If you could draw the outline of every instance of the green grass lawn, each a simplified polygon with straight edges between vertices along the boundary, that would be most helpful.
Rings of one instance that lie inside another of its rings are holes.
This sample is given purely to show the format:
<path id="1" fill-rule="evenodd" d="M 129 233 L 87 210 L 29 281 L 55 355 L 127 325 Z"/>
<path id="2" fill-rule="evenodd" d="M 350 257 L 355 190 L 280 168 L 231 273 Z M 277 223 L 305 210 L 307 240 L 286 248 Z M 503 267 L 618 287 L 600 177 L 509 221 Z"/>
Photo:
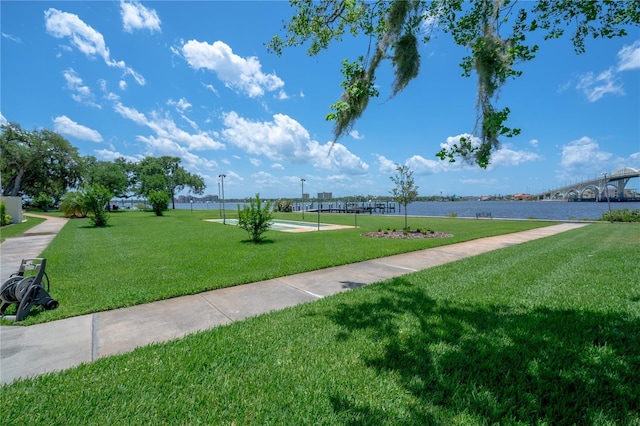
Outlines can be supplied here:
<path id="1" fill-rule="evenodd" d="M 141 348 L 131 353 L 107 358 L 69 370 L 18 382 L 0 388 L 3 418 L 7 424 L 51 424 L 390 425 L 581 424 L 596 425 L 640 425 L 640 278 L 637 224 L 594 224 L 576 230 L 480 255 L 196 334 L 175 341 Z M 438 220 L 438 229 L 465 226 Z M 284 243 L 274 234 L 273 247 Z"/>
<path id="2" fill-rule="evenodd" d="M 259 244 L 249 242 L 247 233 L 239 227 L 207 222 L 202 219 L 220 216 L 218 211 L 200 211 L 174 210 L 159 218 L 148 212 L 114 212 L 110 214 L 109 227 L 92 228 L 88 219 L 71 219 L 42 255 L 46 259 L 52 297 L 59 301 L 61 307 L 52 311 L 42 311 L 40 307 L 34 308 L 23 324 L 26 325 L 94 312 L 118 308 L 313 270 L 473 239 L 550 225 L 549 222 L 525 221 L 471 220 L 444 218 L 410 218 L 410 228 L 427 228 L 452 234 L 452 238 L 403 240 L 393 239 L 377 239 L 361 236 L 363 232 L 389 228 L 401 229 L 404 225 L 404 217 L 365 215 L 358 216 L 358 228 L 304 233 L 266 232 L 266 241 Z M 355 225 L 355 215 L 325 215 L 321 216 L 321 222 Z M 278 218 L 300 220 L 301 214 L 279 214 Z"/>
<path id="3" fill-rule="evenodd" d="M 0 242 L 4 241 L 6 238 L 17 237 L 21 236 L 24 232 L 44 221 L 45 219 L 36 217 L 26 216 L 25 214 L 24 219 L 25 219 L 22 223 L 8 225 L 6 226 L 0 227 Z M 16 265 L 16 268 L 20 265 Z"/>

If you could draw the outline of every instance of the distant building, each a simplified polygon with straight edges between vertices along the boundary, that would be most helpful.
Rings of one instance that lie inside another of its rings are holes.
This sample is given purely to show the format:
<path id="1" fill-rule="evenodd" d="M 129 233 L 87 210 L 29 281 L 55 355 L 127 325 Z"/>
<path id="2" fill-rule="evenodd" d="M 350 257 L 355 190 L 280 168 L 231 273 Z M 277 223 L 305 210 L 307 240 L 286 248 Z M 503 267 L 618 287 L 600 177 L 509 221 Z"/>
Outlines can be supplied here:
<path id="1" fill-rule="evenodd" d="M 513 200 L 527 200 L 531 198 L 531 194 L 519 193 L 514 195 L 513 196 Z"/>
<path id="2" fill-rule="evenodd" d="M 320 200 L 332 199 L 333 197 L 332 193 L 330 192 L 319 192 L 317 198 Z"/>

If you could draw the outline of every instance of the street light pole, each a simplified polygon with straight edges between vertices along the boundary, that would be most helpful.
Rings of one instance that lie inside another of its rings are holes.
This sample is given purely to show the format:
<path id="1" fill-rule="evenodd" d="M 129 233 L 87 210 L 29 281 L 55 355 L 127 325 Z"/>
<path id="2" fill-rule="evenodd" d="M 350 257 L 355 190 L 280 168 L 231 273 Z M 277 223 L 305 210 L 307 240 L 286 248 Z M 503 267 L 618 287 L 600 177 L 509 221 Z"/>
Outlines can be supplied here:
<path id="1" fill-rule="evenodd" d="M 302 187 L 301 197 L 302 215 L 302 217 L 303 221 L 304 219 L 304 185 L 305 179 L 303 178 L 300 179 L 301 183 L 301 189 Z"/>
<path id="2" fill-rule="evenodd" d="M 609 219 L 612 224 L 613 220 L 611 214 L 610 199 L 608 193 L 608 184 L 607 173 L 605 172 L 603 173 L 604 181 L 604 189 L 606 193 L 607 198 L 608 208 Z"/>
<path id="3" fill-rule="evenodd" d="M 220 182 L 218 182 L 218 201 L 217 199 L 219 206 L 219 213 L 221 217 L 222 215 L 221 198 L 220 186 Z"/>
<path id="4" fill-rule="evenodd" d="M 226 176 L 225 174 L 221 174 L 218 176 L 221 180 L 222 196 L 222 206 L 223 224 L 226 224 L 226 216 L 224 202 L 225 197 L 224 196 L 224 179 Z"/>

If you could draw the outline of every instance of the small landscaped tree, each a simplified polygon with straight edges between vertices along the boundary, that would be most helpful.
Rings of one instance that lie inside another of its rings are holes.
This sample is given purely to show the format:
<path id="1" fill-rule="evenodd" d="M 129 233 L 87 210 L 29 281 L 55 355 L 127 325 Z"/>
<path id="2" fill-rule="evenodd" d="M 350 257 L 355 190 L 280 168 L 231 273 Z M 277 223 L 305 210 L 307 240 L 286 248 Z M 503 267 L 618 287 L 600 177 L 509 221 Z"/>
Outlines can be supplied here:
<path id="1" fill-rule="evenodd" d="M 170 197 L 166 192 L 162 191 L 151 190 L 148 194 L 147 199 L 156 215 L 157 216 L 163 216 L 163 211 L 167 211 L 170 200 Z"/>
<path id="2" fill-rule="evenodd" d="M 89 214 L 91 223 L 96 227 L 103 227 L 107 225 L 108 220 L 107 207 L 113 195 L 107 188 L 99 184 L 92 184 L 94 185 L 84 187 L 81 191 L 81 196 L 84 207 Z"/>
<path id="3" fill-rule="evenodd" d="M 241 210 L 238 204 L 238 215 L 239 219 L 238 224 L 241 228 L 245 229 L 248 233 L 252 242 L 258 243 L 263 239 L 263 235 L 271 226 L 271 221 L 273 218 L 273 213 L 271 209 L 272 205 L 270 201 L 262 204 L 258 193 L 254 199 L 251 199 L 249 205 L 245 204 L 243 209 Z"/>
<path id="4" fill-rule="evenodd" d="M 64 195 L 61 201 L 60 205 L 60 209 L 67 218 L 75 217 L 77 218 L 86 217 L 88 212 L 81 193 L 77 191 L 72 191 Z"/>
<path id="5" fill-rule="evenodd" d="M 404 206 L 404 212 L 405 220 L 404 229 L 408 231 L 407 220 L 407 208 L 408 204 L 416 200 L 418 193 L 418 188 L 415 184 L 413 173 L 408 166 L 396 165 L 397 174 L 390 177 L 396 186 L 390 192 L 395 202 Z"/>

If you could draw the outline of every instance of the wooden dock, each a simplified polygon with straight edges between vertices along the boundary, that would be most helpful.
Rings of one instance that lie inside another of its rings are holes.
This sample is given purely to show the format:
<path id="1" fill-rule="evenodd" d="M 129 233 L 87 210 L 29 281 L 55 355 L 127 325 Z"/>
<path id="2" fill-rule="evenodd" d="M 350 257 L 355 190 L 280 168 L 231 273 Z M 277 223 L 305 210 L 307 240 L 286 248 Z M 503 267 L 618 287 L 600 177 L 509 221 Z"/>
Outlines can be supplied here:
<path id="1" fill-rule="evenodd" d="M 339 205 L 335 206 L 331 203 L 327 206 L 323 203 L 321 203 L 319 209 L 318 207 L 305 210 L 305 212 L 314 213 L 320 212 L 321 213 L 334 213 L 357 214 L 376 214 L 395 213 L 395 203 L 390 204 L 384 203 L 378 203 L 371 205 L 354 205 L 356 204 Z"/>

